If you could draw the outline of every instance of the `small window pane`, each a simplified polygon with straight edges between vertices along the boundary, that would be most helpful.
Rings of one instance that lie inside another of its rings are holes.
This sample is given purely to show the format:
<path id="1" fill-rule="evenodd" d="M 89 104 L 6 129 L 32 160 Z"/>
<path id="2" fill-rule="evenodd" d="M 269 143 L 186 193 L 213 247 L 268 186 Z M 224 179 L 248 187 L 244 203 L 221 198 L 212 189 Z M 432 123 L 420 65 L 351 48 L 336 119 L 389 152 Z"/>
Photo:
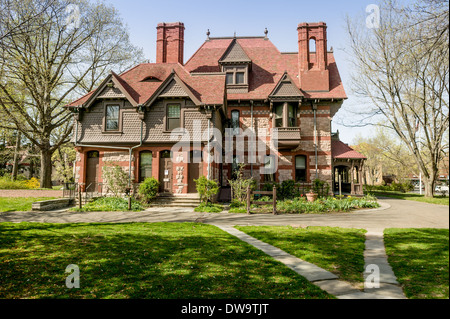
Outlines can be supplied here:
<path id="1" fill-rule="evenodd" d="M 236 84 L 241 84 L 245 83 L 244 76 L 245 74 L 242 72 L 237 72 L 236 75 Z"/>
<path id="2" fill-rule="evenodd" d="M 296 159 L 296 169 L 306 169 L 306 157 L 304 156 L 297 156 Z"/>
<path id="3" fill-rule="evenodd" d="M 171 131 L 180 127 L 180 119 L 178 118 L 167 118 L 168 125 L 167 129 Z"/>
<path id="4" fill-rule="evenodd" d="M 278 105 L 275 110 L 275 127 L 282 127 L 283 125 L 283 105 Z"/>
<path id="5" fill-rule="evenodd" d="M 288 126 L 290 127 L 294 127 L 296 126 L 295 109 L 292 105 L 288 105 Z"/>
<path id="6" fill-rule="evenodd" d="M 226 84 L 234 84 L 233 75 L 235 74 L 231 73 L 227 73 L 226 76 Z"/>
<path id="7" fill-rule="evenodd" d="M 166 107 L 168 107 L 168 117 L 173 118 L 180 118 L 181 108 L 179 104 L 170 104 Z"/>
<path id="8" fill-rule="evenodd" d="M 140 175 L 139 179 L 141 183 L 142 182 L 147 178 L 153 177 L 152 176 L 152 153 L 150 152 L 143 152 L 141 153 L 140 154 L 140 170 L 139 175 Z"/>

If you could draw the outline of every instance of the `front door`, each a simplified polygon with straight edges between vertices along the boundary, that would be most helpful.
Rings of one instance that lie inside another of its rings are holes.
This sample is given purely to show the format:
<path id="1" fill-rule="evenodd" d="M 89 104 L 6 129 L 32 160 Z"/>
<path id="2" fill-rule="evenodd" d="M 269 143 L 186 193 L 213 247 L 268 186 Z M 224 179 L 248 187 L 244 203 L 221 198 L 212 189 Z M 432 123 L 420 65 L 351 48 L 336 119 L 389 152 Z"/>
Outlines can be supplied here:
<path id="1" fill-rule="evenodd" d="M 160 188 L 160 192 L 163 193 L 172 193 L 173 185 L 172 181 L 173 177 L 173 172 L 172 170 L 173 166 L 171 156 L 171 152 L 169 151 L 164 151 L 160 153 L 160 155 L 159 176 Z"/>
<path id="2" fill-rule="evenodd" d="M 85 191 L 90 192 L 95 191 L 98 184 L 98 180 L 99 160 L 99 152 L 97 151 L 92 151 L 87 153 L 86 172 L 86 187 Z"/>
<path id="3" fill-rule="evenodd" d="M 191 151 L 190 154 L 190 158 L 188 166 L 188 193 L 197 193 L 195 180 L 202 176 L 202 151 Z"/>

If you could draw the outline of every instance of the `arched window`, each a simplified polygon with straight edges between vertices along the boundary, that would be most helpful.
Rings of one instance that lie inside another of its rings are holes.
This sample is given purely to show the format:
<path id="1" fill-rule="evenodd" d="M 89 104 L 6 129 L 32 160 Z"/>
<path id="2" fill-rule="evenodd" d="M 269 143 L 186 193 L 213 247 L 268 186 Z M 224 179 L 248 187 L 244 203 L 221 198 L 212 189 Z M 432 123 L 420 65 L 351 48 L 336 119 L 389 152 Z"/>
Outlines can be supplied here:
<path id="1" fill-rule="evenodd" d="M 316 40 L 313 36 L 311 39 L 310 37 L 309 44 L 310 62 L 310 63 L 315 64 L 316 62 L 316 58 L 317 54 L 316 49 Z M 313 53 L 315 54 L 310 54 Z"/>
<path id="2" fill-rule="evenodd" d="M 148 178 L 152 177 L 152 152 L 148 151 L 142 151 L 144 152 L 140 152 L 139 169 L 139 182 L 143 182 L 146 178 Z"/>
<path id="3" fill-rule="evenodd" d="M 300 155 L 301 156 L 296 156 L 295 160 L 295 178 L 296 182 L 306 182 L 307 180 L 307 176 L 306 171 L 307 167 L 306 162 L 306 156 Z"/>

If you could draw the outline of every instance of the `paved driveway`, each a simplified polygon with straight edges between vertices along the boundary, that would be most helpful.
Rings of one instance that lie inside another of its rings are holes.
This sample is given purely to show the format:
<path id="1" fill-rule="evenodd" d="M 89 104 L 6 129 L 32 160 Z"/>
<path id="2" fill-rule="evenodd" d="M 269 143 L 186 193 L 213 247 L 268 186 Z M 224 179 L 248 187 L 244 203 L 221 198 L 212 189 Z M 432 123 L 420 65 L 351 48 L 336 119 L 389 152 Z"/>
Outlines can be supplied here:
<path id="1" fill-rule="evenodd" d="M 175 208 L 151 208 L 144 212 L 95 212 L 85 213 L 63 212 L 14 212 L 0 213 L 0 222 L 30 222 L 53 223 L 99 223 L 156 222 L 198 222 L 221 225 L 288 225 L 311 226 L 327 226 L 370 229 L 399 228 L 449 228 L 449 207 L 445 206 L 395 199 L 384 199 L 379 201 L 383 208 L 374 210 L 364 210 L 351 213 L 314 214 L 296 215 L 253 215 L 221 213 L 217 214 L 197 213 L 191 209 Z"/>

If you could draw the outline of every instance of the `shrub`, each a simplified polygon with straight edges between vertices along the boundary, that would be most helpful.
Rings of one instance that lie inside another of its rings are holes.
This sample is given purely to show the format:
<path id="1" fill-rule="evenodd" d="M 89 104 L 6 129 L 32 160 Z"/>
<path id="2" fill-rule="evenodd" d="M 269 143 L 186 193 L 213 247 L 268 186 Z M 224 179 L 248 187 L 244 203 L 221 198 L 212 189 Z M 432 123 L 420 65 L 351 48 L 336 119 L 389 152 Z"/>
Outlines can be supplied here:
<path id="1" fill-rule="evenodd" d="M 204 203 L 212 202 L 214 198 L 215 194 L 216 196 L 219 190 L 219 187 L 216 181 L 212 180 L 208 180 L 205 176 L 201 176 L 199 179 L 195 180 L 196 186 L 197 191 L 200 196 L 200 200 Z"/>
<path id="2" fill-rule="evenodd" d="M 207 203 L 201 203 L 199 206 L 194 209 L 195 212 L 214 213 L 219 213 L 223 211 L 223 206 L 219 204 Z"/>
<path id="3" fill-rule="evenodd" d="M 140 184 L 138 192 L 139 196 L 144 202 L 148 203 L 150 202 L 157 196 L 160 184 L 158 180 L 153 177 L 145 179 L 141 184 Z"/>
<path id="4" fill-rule="evenodd" d="M 112 211 L 128 211 L 128 200 L 123 198 L 115 197 L 102 197 L 86 204 L 81 209 L 77 208 L 72 208 L 71 211 L 84 212 L 88 212 L 103 211 L 107 212 Z M 131 210 L 134 211 L 142 211 L 143 209 L 142 205 L 137 201 L 131 198 L 132 203 Z"/>
<path id="5" fill-rule="evenodd" d="M 298 196 L 297 192 L 297 188 L 295 186 L 295 181 L 293 180 L 286 180 L 282 182 L 280 187 L 277 191 L 277 198 L 280 198 L 281 200 L 286 199 L 293 199 L 293 198 Z"/>
<path id="6" fill-rule="evenodd" d="M 103 174 L 103 178 L 106 182 L 108 186 L 109 191 L 113 193 L 115 197 L 119 197 L 121 194 L 125 193 L 128 186 L 129 178 L 128 174 L 122 169 L 122 167 L 117 164 L 111 162 L 107 162 L 102 168 Z"/>
<path id="7" fill-rule="evenodd" d="M 245 179 L 243 175 L 245 175 L 243 173 L 245 168 L 245 164 L 239 164 L 239 169 L 236 175 L 236 179 L 234 180 L 230 180 L 228 181 L 230 185 L 232 190 L 233 198 L 234 199 L 242 203 L 246 203 L 248 187 L 251 191 L 256 189 L 256 182 L 253 178 Z"/>
<path id="8" fill-rule="evenodd" d="M 40 181 L 33 177 L 29 180 L 25 181 L 24 183 L 28 189 L 38 189 L 40 186 Z"/>

